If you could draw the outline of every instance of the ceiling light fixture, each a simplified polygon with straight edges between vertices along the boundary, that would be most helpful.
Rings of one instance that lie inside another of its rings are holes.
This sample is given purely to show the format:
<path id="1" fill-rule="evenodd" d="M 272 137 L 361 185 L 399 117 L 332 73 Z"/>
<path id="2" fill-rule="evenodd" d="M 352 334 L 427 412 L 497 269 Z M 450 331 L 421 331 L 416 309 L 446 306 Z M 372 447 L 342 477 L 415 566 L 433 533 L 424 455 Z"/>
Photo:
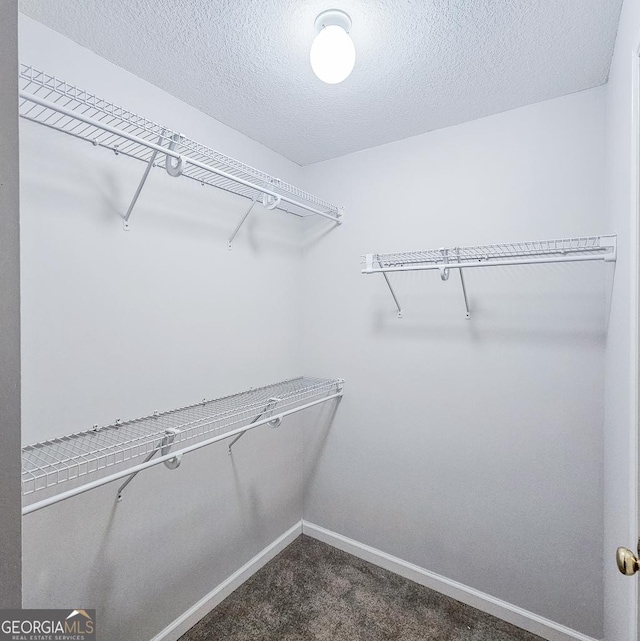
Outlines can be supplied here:
<path id="1" fill-rule="evenodd" d="M 311 46 L 310 55 L 311 66 L 315 74 L 319 79 L 328 84 L 336 84 L 345 80 L 351 73 L 355 64 L 356 53 L 354 44 L 349 34 L 352 23 L 349 15 L 340 10 L 334 9 L 322 12 L 316 19 L 315 26 L 317 34 Z"/>

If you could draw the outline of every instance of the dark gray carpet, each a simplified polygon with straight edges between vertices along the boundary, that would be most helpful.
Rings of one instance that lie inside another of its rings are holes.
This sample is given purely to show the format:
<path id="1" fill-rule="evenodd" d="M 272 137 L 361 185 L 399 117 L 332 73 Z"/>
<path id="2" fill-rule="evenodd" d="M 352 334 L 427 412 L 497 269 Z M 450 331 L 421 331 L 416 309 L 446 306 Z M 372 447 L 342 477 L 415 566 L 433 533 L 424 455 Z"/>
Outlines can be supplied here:
<path id="1" fill-rule="evenodd" d="M 191 629 L 180 641 L 450 641 L 543 641 L 538 637 L 470 607 L 306 536 L 301 536 Z"/>

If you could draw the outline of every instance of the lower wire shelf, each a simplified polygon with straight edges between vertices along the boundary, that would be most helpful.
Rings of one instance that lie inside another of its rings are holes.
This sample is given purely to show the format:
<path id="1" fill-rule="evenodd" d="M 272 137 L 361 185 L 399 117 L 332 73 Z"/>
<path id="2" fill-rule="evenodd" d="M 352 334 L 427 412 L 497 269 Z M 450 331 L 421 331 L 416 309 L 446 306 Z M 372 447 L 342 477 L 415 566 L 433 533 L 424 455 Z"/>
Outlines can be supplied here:
<path id="1" fill-rule="evenodd" d="M 217 399 L 205 400 L 196 404 L 124 422 L 120 421 L 106 426 L 22 447 L 22 492 L 25 502 L 21 513 L 25 515 L 116 480 L 129 477 L 117 492 L 120 499 L 122 491 L 138 472 L 161 463 L 172 469 L 179 465 L 183 455 L 227 438 L 236 437 L 232 443 L 249 430 L 267 423 L 276 428 L 284 417 L 310 407 L 342 396 L 344 381 L 340 379 L 301 377 Z"/>

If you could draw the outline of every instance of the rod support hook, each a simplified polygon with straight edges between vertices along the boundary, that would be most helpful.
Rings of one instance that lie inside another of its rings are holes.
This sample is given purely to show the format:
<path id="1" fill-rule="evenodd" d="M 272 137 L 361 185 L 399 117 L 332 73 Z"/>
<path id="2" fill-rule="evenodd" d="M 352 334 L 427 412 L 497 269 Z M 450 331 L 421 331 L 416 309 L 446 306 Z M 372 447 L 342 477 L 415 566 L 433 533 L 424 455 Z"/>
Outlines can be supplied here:
<path id="1" fill-rule="evenodd" d="M 274 210 L 280 205 L 281 201 L 281 196 L 279 195 L 274 196 L 274 195 L 263 193 L 262 198 L 262 205 L 268 210 Z"/>
<path id="2" fill-rule="evenodd" d="M 163 438 L 160 451 L 162 456 L 164 456 L 170 452 L 171 448 L 174 443 L 176 436 L 180 434 L 180 430 L 176 428 L 168 428 Z M 176 469 L 180 466 L 182 459 L 182 455 L 180 454 L 164 462 L 164 465 L 169 469 Z"/>
<path id="3" fill-rule="evenodd" d="M 440 273 L 440 277 L 442 281 L 446 281 L 449 279 L 450 273 L 449 267 L 447 266 L 449 262 L 448 249 L 444 248 L 440 248 L 440 252 L 442 253 L 443 259 L 443 264 L 438 266 Z"/>
<path id="4" fill-rule="evenodd" d="M 180 154 L 177 159 L 166 154 L 165 167 L 168 174 L 173 177 L 180 177 L 188 164 L 186 159 Z M 174 151 L 177 145 L 182 140 L 182 134 L 176 133 L 171 137 L 171 141 L 169 145 L 169 150 Z"/>

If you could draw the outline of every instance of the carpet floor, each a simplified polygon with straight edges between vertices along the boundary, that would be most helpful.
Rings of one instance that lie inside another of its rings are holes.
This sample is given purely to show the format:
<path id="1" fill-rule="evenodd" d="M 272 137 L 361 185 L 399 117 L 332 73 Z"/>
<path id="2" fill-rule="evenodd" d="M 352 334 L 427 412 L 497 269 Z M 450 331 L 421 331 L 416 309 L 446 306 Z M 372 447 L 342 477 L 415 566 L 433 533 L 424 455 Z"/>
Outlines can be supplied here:
<path id="1" fill-rule="evenodd" d="M 306 536 L 302 535 L 192 628 L 180 641 L 463 641 L 543 641 L 539 638 L 503 621 Z"/>

